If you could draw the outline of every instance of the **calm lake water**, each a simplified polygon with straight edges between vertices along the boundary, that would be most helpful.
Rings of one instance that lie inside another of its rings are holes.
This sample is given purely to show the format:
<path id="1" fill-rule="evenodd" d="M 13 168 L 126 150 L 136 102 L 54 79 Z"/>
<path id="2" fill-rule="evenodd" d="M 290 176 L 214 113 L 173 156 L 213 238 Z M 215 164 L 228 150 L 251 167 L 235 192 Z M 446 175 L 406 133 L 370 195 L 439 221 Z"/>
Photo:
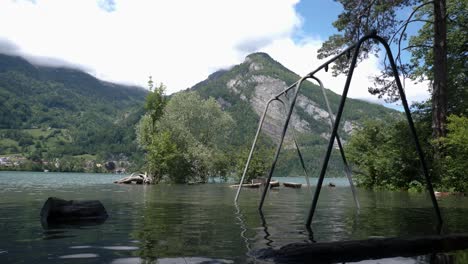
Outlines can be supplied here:
<path id="1" fill-rule="evenodd" d="M 319 242 L 399 236 L 427 235 L 435 234 L 435 215 L 428 195 L 423 193 L 391 192 L 382 191 L 374 192 L 358 189 L 361 211 L 357 211 L 346 179 L 326 179 L 324 183 L 332 182 L 336 184 L 336 188 L 323 187 L 312 226 L 313 234 L 309 233 L 304 225 L 311 202 L 312 192 L 306 188 L 298 189 L 281 188 L 269 192 L 264 206 L 263 217 L 258 213 L 257 206 L 261 194 L 259 190 L 243 189 L 238 206 L 233 204 L 236 189 L 230 188 L 228 184 L 182 185 L 158 185 L 154 186 L 118 185 L 111 183 L 123 175 L 67 173 L 0 172 L 0 263 L 203 263 L 259 263 L 251 253 L 269 247 L 279 247 L 289 243 L 314 240 Z M 107 221 L 101 225 L 55 229 L 44 229 L 40 222 L 40 211 L 47 198 L 52 196 L 68 199 L 98 199 L 103 203 L 109 215 Z M 449 196 L 439 201 L 445 222 L 444 233 L 468 233 L 468 197 Z M 363 261 L 358 263 L 430 263 L 429 255 L 410 258 L 395 258 L 376 261 Z M 456 263 L 468 263 L 468 252 L 455 252 Z M 288 178 L 283 181 L 304 182 L 304 178 Z"/>

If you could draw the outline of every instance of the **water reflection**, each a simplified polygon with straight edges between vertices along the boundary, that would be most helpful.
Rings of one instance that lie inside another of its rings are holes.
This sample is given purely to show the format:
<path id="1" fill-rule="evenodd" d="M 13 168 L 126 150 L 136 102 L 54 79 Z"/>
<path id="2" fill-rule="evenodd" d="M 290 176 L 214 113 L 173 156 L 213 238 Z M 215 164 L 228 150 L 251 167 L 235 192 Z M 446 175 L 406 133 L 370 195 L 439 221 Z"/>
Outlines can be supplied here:
<path id="1" fill-rule="evenodd" d="M 54 221 L 41 219 L 41 226 L 45 229 L 77 229 L 89 227 L 94 226 L 102 225 L 108 219 L 83 219 L 71 221 Z"/>
<path id="2" fill-rule="evenodd" d="M 268 231 L 268 226 L 267 224 L 263 213 L 262 210 L 259 210 L 259 215 L 261 219 L 262 223 L 263 231 L 264 229 L 265 236 L 263 237 L 266 242 L 265 245 L 269 247 L 271 247 L 274 241 L 270 239 L 270 233 Z"/>
<path id="3" fill-rule="evenodd" d="M 154 261 L 175 256 L 187 258 L 197 256 L 201 256 L 216 259 L 222 257 L 222 259 L 238 259 L 243 257 L 248 249 L 243 249 L 240 245 L 245 245 L 245 241 L 240 240 L 237 230 L 231 227 L 237 214 L 231 210 L 232 205 L 228 205 L 228 200 L 224 201 L 226 188 L 214 189 L 209 186 L 196 186 L 174 185 L 172 186 L 162 186 L 154 188 L 148 188 L 145 192 L 145 200 L 140 209 L 140 217 L 134 223 L 134 230 L 131 234 L 133 239 L 137 240 L 139 249 L 135 251 L 136 255 L 147 261 Z M 187 194 L 188 188 L 192 189 L 189 196 Z"/>
<path id="4" fill-rule="evenodd" d="M 236 211 L 236 215 L 237 223 L 241 229 L 240 236 L 244 241 L 247 252 L 251 252 L 251 249 L 249 239 L 246 235 L 247 230 L 248 230 L 245 223 L 243 213 L 242 215 L 241 210 L 237 202 L 234 203 L 234 204 Z"/>
<path id="5" fill-rule="evenodd" d="M 244 190 L 238 205 L 232 205 L 236 191 L 223 184 L 196 185 L 192 186 L 176 185 L 143 186 L 131 185 L 113 185 L 111 176 L 104 176 L 103 181 L 98 175 L 64 174 L 57 178 L 58 184 L 54 184 L 55 175 L 48 175 L 44 178 L 23 173 L 24 178 L 17 180 L 17 175 L 9 175 L 8 180 L 0 181 L 0 263 L 69 263 L 84 262 L 107 263 L 166 263 L 172 260 L 194 261 L 202 259 L 237 263 L 256 262 L 251 252 L 266 248 L 278 248 L 293 242 L 303 242 L 307 243 L 364 239 L 371 237 L 408 236 L 436 234 L 432 207 L 425 194 L 412 194 L 401 192 L 371 192 L 359 190 L 361 210 L 357 215 L 349 187 L 338 186 L 334 188 L 323 188 L 311 231 L 304 226 L 311 200 L 310 192 L 306 189 L 280 189 L 269 193 L 264 205 L 263 214 L 259 214 L 257 207 L 261 193 L 257 190 Z M 43 229 L 39 220 L 40 210 L 45 199 L 55 195 L 68 199 L 101 200 L 110 216 L 105 223 L 100 225 L 75 227 L 71 226 Z M 446 222 L 443 233 L 468 232 L 468 197 L 448 197 L 440 202 Z M 431 263 L 431 256 L 408 258 L 394 258 L 383 263 Z M 467 251 L 451 253 L 456 264 L 468 263 Z M 80 182 L 80 187 L 62 184 L 62 182 Z M 92 258 L 80 260 L 80 256 L 92 256 L 87 254 L 94 254 Z M 64 180 L 64 176 L 74 178 Z"/>

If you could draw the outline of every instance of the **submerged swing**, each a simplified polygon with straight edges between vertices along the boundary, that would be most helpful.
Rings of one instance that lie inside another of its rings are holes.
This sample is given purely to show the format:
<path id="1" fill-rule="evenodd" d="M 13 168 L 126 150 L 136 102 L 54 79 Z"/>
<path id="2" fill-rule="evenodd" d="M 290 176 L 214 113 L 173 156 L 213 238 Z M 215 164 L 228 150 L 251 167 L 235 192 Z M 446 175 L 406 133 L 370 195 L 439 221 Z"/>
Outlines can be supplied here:
<path id="1" fill-rule="evenodd" d="M 424 157 L 414 125 L 404 91 L 400 80 L 398 71 L 391 51 L 387 42 L 374 31 L 368 35 L 364 36 L 357 42 L 323 64 L 313 71 L 306 75 L 277 95 L 270 99 L 267 103 L 259 124 L 243 173 L 235 199 L 236 202 L 240 193 L 245 175 L 248 169 L 255 147 L 260 132 L 270 103 L 276 100 L 280 100 L 279 97 L 296 87 L 292 101 L 288 104 L 289 108 L 283 128 L 282 132 L 270 170 L 258 209 L 262 210 L 263 203 L 275 168 L 292 114 L 300 89 L 302 83 L 308 79 L 313 79 L 319 82 L 326 101 L 328 102 L 323 86 L 320 80 L 313 75 L 323 69 L 327 70 L 330 63 L 345 55 L 349 55 L 354 48 L 354 52 L 347 77 L 338 111 L 334 120 L 328 103 L 327 106 L 332 123 L 332 129 L 326 153 L 324 157 L 317 185 L 307 219 L 306 226 L 310 226 L 317 204 L 326 171 L 335 139 L 336 138 L 345 167 L 345 172 L 350 181 L 353 194 L 357 207 L 359 206 L 355 193 L 351 178 L 351 171 L 347 163 L 338 134 L 338 129 L 354 70 L 357 63 L 357 59 L 362 43 L 369 40 L 373 40 L 378 42 L 384 46 L 387 55 L 390 62 L 394 77 L 411 132 L 415 143 L 416 150 L 418 154 L 426 181 L 426 187 L 429 192 L 436 215 L 440 229 L 443 222 L 440 211 L 434 192 L 432 184 Z M 294 142 L 308 183 L 308 175 L 299 149 L 295 137 Z"/>
<path id="2" fill-rule="evenodd" d="M 279 152 L 285 137 L 287 128 L 298 94 L 298 92 L 303 81 L 303 79 L 301 79 L 270 99 L 266 104 L 265 108 L 259 123 L 255 137 L 242 175 L 234 201 L 237 202 L 239 197 L 248 168 L 255 149 L 258 137 L 263 126 L 264 120 L 268 111 L 270 104 L 275 101 L 279 101 L 283 106 L 284 108 L 289 107 L 290 111 L 286 112 L 287 118 L 285 123 L 280 141 L 271 170 L 262 195 L 262 199 L 259 208 L 261 208 L 266 195 L 277 160 L 279 156 Z M 336 134 L 338 147 L 343 161 L 345 174 L 350 184 L 355 204 L 359 210 L 360 206 L 352 179 L 352 172 L 348 164 L 340 138 L 338 134 Z M 330 122 L 330 129 L 333 129 L 334 122 L 333 113 L 331 109 L 325 89 L 321 80 L 314 76 L 309 77 L 318 82 L 322 92 L 329 116 Z M 310 191 L 310 184 L 309 177 L 296 137 L 294 130 L 292 129 L 294 146 L 296 149 L 304 173 L 307 186 Z M 296 89 L 292 104 L 289 100 L 287 93 L 294 88 Z M 281 96 L 285 97 L 287 104 L 280 98 Z"/>

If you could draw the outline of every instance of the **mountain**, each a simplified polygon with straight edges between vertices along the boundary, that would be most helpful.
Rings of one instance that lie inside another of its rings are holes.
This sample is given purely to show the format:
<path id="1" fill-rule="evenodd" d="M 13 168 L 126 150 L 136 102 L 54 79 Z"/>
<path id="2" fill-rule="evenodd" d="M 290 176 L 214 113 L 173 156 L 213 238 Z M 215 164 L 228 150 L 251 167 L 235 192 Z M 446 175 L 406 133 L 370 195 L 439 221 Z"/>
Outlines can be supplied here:
<path id="1" fill-rule="evenodd" d="M 20 57 L 0 55 L 0 156 L 14 156 L 18 154 L 37 162 L 44 161 L 48 162 L 60 160 L 60 170 L 72 171 L 81 170 L 84 162 L 119 161 L 120 166 L 128 167 L 128 163 L 137 163 L 142 161 L 142 154 L 135 142 L 135 126 L 144 112 L 143 106 L 147 91 L 141 88 L 119 85 L 102 81 L 80 70 L 64 68 L 37 66 Z M 291 84 L 298 80 L 299 76 L 264 53 L 255 53 L 246 57 L 244 62 L 229 69 L 213 73 L 205 80 L 193 86 L 189 91 L 195 91 L 205 98 L 212 97 L 216 99 L 223 109 L 231 115 L 235 122 L 230 139 L 221 146 L 229 151 L 233 158 L 240 152 L 250 147 L 261 115 L 268 100 Z M 327 113 L 321 89 L 307 80 L 301 89 L 278 165 L 277 176 L 294 175 L 303 175 L 292 141 L 292 131 L 294 131 L 310 172 L 316 170 L 321 163 L 330 132 L 328 111 Z M 399 117 L 400 113 L 382 106 L 355 99 L 348 99 L 340 128 L 340 136 L 346 141 L 354 129 L 362 124 L 366 118 L 390 119 Z M 274 148 L 280 135 L 284 118 L 284 108 L 280 103 L 273 103 L 268 113 L 260 141 L 268 148 Z M 337 151 L 333 151 L 329 169 L 332 176 L 342 176 L 342 163 Z M 327 94 L 332 107 L 336 111 L 340 99 L 338 95 L 327 89 Z M 77 165 L 70 161 L 65 167 L 65 160 L 74 160 Z"/>
<path id="2" fill-rule="evenodd" d="M 135 137 L 134 125 L 143 113 L 143 104 L 147 91 L 141 88 L 114 84 L 102 81 L 82 71 L 68 68 L 47 67 L 34 65 L 20 57 L 0 54 L 0 155 L 20 153 L 37 159 L 44 158 L 52 159 L 66 155 L 99 155 L 104 156 L 117 155 L 132 156 L 137 150 L 133 141 Z"/>
<path id="3" fill-rule="evenodd" d="M 191 88 L 205 98 L 214 97 L 225 111 L 229 112 L 236 122 L 231 144 L 237 146 L 250 145 L 254 137 L 258 122 L 268 100 L 298 80 L 300 76 L 289 70 L 265 53 L 255 53 L 246 57 L 244 62 L 229 69 L 215 72 L 206 79 Z M 280 156 L 278 176 L 286 175 L 303 175 L 296 154 L 293 148 L 291 128 L 295 131 L 300 146 L 310 170 L 316 170 L 321 163 L 330 134 L 330 125 L 329 116 L 321 89 L 307 80 L 302 86 L 291 121 L 286 140 L 284 150 Z M 360 126 L 364 120 L 371 118 L 385 120 L 399 117 L 401 113 L 383 106 L 359 100 L 348 98 L 342 118 L 339 133 L 345 143 L 355 128 Z M 263 129 L 264 137 L 271 146 L 275 146 L 280 136 L 285 116 L 284 107 L 279 103 L 273 103 L 267 115 Z M 329 165 L 333 175 L 342 176 L 342 164 L 336 150 Z M 327 89 L 327 96 L 335 112 L 342 97 Z M 291 91 L 289 97 L 294 96 Z"/>

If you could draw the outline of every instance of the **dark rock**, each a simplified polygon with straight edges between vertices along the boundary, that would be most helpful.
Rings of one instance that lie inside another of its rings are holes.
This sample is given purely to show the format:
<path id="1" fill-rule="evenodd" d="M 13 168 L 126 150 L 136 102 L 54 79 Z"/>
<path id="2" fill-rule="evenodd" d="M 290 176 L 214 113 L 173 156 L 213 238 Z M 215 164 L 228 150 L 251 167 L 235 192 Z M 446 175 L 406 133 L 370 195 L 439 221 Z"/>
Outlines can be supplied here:
<path id="1" fill-rule="evenodd" d="M 106 210 L 100 201 L 96 200 L 89 200 L 79 201 L 69 200 L 69 201 L 54 197 L 49 197 L 41 209 L 41 222 L 44 228 L 73 226 L 92 225 L 102 224 L 108 217 Z"/>
<path id="2" fill-rule="evenodd" d="M 112 171 L 115 170 L 116 166 L 116 164 L 112 161 L 108 161 L 110 162 L 106 162 L 104 165 L 105 167 L 108 171 Z"/>

